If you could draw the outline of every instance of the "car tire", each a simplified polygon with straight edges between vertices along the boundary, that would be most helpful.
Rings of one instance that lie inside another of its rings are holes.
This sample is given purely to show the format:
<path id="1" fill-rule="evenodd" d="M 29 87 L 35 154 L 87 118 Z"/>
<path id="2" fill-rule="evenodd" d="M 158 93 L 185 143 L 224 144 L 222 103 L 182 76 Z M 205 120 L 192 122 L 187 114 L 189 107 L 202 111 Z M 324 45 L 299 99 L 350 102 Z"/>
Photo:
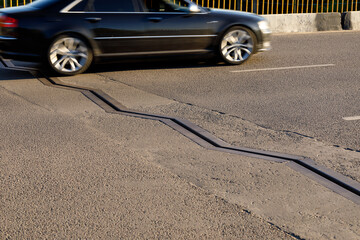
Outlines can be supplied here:
<path id="1" fill-rule="evenodd" d="M 255 34 L 249 29 L 241 26 L 237 26 L 229 29 L 224 33 L 220 40 L 219 45 L 219 54 L 222 60 L 229 64 L 236 65 L 242 64 L 250 58 L 252 54 L 256 53 L 257 40 Z"/>
<path id="2" fill-rule="evenodd" d="M 61 35 L 55 38 L 50 44 L 46 54 L 46 61 L 51 70 L 59 74 L 69 76 L 79 74 L 87 70 L 91 64 L 93 59 L 93 54 L 92 50 L 83 38 L 75 35 L 70 35 Z"/>

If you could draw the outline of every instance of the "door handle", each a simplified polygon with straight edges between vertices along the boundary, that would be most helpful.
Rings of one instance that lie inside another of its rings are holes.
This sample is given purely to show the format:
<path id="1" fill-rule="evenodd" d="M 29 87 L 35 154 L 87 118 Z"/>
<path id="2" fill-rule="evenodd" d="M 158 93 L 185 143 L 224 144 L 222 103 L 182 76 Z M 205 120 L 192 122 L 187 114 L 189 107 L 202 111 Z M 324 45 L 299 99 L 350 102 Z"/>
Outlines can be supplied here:
<path id="1" fill-rule="evenodd" d="M 85 18 L 85 20 L 91 23 L 95 23 L 100 21 L 103 19 L 101 18 L 92 17 L 94 18 L 89 17 L 91 18 Z"/>
<path id="2" fill-rule="evenodd" d="M 159 22 L 163 20 L 163 18 L 159 17 L 152 17 L 148 18 L 149 21 L 154 22 Z"/>

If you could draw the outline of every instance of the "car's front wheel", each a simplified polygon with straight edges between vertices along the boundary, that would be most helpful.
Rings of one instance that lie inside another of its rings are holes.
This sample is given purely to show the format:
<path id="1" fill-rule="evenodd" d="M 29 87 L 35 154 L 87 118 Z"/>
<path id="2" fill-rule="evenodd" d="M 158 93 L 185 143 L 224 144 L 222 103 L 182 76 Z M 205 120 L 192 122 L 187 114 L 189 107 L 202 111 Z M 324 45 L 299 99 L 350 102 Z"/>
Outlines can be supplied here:
<path id="1" fill-rule="evenodd" d="M 220 41 L 219 51 L 220 53 L 221 59 L 230 64 L 240 64 L 244 62 L 249 59 L 252 54 L 256 52 L 256 38 L 254 33 L 249 29 L 244 27 L 238 26 L 239 27 L 234 27 L 225 32 Z"/>
<path id="2" fill-rule="evenodd" d="M 81 37 L 69 35 L 62 35 L 54 39 L 50 45 L 47 52 L 47 62 L 51 69 L 60 74 L 65 75 L 73 75 L 81 73 L 88 69 L 93 59 L 93 54 L 91 49 L 85 41 Z"/>

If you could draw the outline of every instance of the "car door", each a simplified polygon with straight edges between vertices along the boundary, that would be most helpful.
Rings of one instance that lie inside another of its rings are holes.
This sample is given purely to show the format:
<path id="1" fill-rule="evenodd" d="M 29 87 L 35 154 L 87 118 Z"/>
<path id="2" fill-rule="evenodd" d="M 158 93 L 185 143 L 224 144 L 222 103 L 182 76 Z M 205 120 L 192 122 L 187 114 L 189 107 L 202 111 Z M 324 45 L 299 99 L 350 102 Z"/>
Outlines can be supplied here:
<path id="1" fill-rule="evenodd" d="M 137 51 L 142 51 L 142 36 L 144 32 L 144 26 L 143 17 L 138 12 L 138 6 L 135 0 L 123 0 L 119 1 L 109 0 L 88 0 L 88 1 L 85 11 L 85 20 L 91 23 L 92 30 L 94 39 L 101 50 L 101 55 L 108 56 L 125 55 Z"/>
<path id="2" fill-rule="evenodd" d="M 149 50 L 154 51 L 180 52 L 193 51 L 201 51 L 210 48 L 213 41 L 216 36 L 209 20 L 207 12 L 203 11 L 194 13 L 190 12 L 190 8 L 189 3 L 181 0 L 139 0 L 143 4 L 144 10 L 145 31 L 144 35 L 148 37 L 147 41 L 148 41 Z"/>

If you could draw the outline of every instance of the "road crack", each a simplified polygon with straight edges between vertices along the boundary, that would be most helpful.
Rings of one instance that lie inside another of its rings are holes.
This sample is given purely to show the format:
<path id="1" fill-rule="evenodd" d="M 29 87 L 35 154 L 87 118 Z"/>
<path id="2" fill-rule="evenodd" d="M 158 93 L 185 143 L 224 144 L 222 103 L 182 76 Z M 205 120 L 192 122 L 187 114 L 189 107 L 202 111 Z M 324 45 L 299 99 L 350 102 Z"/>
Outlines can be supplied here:
<path id="1" fill-rule="evenodd" d="M 360 153 L 360 149 L 348 148 L 350 147 L 342 146 L 326 142 L 313 136 L 311 136 L 298 132 L 290 130 L 284 129 L 275 129 L 262 125 L 239 116 L 214 109 L 209 108 L 195 104 L 187 102 L 184 102 L 174 98 L 168 98 L 157 94 L 152 92 L 150 92 L 127 83 L 117 79 L 115 79 L 104 74 L 96 73 L 94 74 L 108 80 L 117 83 L 119 83 L 137 90 L 142 91 L 146 93 L 149 93 L 158 97 L 168 99 L 177 103 L 186 105 L 192 107 L 196 107 L 205 110 L 209 111 L 216 114 L 223 115 L 251 124 L 259 128 L 277 133 L 283 133 L 288 135 L 291 134 L 299 136 L 306 139 L 310 139 L 316 142 L 322 142 L 326 145 L 330 147 L 339 148 L 348 151 L 356 152 Z"/>
<path id="2" fill-rule="evenodd" d="M 324 186 L 358 204 L 360 204 L 360 187 L 359 183 L 343 176 L 327 168 L 318 165 L 311 159 L 299 156 L 276 152 L 236 146 L 223 141 L 219 138 L 190 121 L 185 119 L 152 113 L 148 113 L 140 112 L 135 110 L 123 109 L 124 106 L 110 96 L 98 89 L 94 89 L 66 84 L 55 78 L 50 78 L 39 72 L 34 74 L 44 85 L 80 92 L 109 113 L 113 113 L 145 119 L 159 121 L 172 128 L 206 149 L 252 157 L 279 163 L 287 163 L 287 166 L 323 184 Z M 1 63 L 6 67 L 11 68 L 3 62 Z"/>

